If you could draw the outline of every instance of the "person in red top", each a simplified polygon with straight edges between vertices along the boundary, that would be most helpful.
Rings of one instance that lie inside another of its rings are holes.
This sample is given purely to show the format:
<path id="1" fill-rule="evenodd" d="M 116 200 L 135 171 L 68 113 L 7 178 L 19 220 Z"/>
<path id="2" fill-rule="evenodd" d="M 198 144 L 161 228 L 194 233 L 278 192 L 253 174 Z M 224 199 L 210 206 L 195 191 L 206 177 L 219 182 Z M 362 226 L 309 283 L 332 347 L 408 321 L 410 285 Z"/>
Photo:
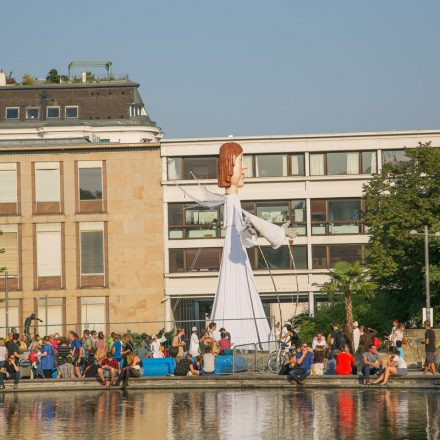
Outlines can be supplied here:
<path id="1" fill-rule="evenodd" d="M 355 365 L 355 361 L 353 356 L 350 352 L 349 345 L 344 345 L 343 351 L 336 356 L 337 365 L 336 366 L 336 375 L 349 375 L 353 374 L 353 368 Z"/>
<path id="2" fill-rule="evenodd" d="M 102 385 L 105 386 L 106 384 L 106 380 L 104 374 L 105 371 L 110 377 L 110 385 L 114 384 L 116 373 L 120 373 L 120 366 L 118 360 L 114 359 L 111 351 L 109 351 L 106 357 L 101 360 L 99 365 L 98 372 L 98 376 L 100 377 Z"/>

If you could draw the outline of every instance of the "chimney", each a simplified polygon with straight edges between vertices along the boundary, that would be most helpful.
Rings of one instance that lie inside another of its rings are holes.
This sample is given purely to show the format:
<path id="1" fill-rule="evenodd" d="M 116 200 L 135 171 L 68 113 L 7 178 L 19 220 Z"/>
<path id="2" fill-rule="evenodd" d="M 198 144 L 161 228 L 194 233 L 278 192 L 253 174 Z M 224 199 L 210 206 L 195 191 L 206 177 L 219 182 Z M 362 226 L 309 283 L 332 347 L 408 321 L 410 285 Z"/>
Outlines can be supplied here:
<path id="1" fill-rule="evenodd" d="M 4 70 L 0 70 L 0 87 L 5 86 L 6 86 L 6 74 L 2 71 Z"/>
<path id="2" fill-rule="evenodd" d="M 82 83 L 86 83 L 87 81 L 87 72 L 81 72 L 81 81 Z"/>

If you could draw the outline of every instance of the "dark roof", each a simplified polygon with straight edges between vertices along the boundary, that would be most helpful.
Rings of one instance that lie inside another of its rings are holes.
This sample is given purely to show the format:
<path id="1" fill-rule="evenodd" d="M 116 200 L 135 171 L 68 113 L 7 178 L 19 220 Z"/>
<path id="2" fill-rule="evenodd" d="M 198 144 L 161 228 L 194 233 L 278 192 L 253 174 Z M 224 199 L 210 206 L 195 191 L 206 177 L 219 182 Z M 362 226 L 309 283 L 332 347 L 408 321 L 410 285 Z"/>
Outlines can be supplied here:
<path id="1" fill-rule="evenodd" d="M 60 84 L 56 83 L 45 83 L 30 85 L 12 85 L 0 86 L 0 92 L 4 90 L 33 90 L 56 89 L 66 89 L 89 88 L 97 88 L 120 87 L 133 87 L 138 88 L 140 84 L 135 82 L 129 81 L 111 81 L 109 82 L 101 82 L 79 83 L 64 83 Z"/>

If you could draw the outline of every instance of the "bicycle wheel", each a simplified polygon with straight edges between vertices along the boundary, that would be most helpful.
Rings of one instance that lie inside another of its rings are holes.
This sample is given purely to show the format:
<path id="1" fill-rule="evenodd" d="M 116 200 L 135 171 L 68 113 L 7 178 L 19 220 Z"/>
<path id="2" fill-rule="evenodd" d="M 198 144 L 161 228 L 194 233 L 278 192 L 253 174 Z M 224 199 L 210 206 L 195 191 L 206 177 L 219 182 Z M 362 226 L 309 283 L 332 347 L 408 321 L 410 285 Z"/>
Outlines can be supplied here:
<path id="1" fill-rule="evenodd" d="M 271 373 L 278 374 L 282 366 L 286 360 L 285 356 L 279 353 L 275 353 L 269 357 L 267 365 L 268 369 Z"/>

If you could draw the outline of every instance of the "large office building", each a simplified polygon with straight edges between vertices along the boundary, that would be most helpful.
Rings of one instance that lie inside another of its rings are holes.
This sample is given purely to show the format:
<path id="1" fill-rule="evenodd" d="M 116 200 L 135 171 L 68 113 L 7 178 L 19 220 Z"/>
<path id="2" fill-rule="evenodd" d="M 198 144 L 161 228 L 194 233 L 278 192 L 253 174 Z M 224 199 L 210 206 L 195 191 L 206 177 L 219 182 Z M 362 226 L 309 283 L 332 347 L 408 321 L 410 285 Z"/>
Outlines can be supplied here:
<path id="1" fill-rule="evenodd" d="M 103 81 L 66 82 L 62 84 L 36 83 L 32 85 L 6 85 L 5 75 L 0 72 L 0 232 L 0 250 L 0 267 L 6 268 L 8 277 L 0 273 L 0 335 L 6 327 L 21 327 L 25 318 L 33 312 L 44 321 L 36 330 L 42 335 L 72 328 L 93 328 L 105 330 L 156 331 L 164 325 L 133 327 L 132 322 L 160 321 L 163 317 L 163 255 L 160 139 L 161 131 L 148 117 L 138 91 L 139 85 L 126 79 Z"/>
<path id="2" fill-rule="evenodd" d="M 281 225 L 289 219 L 297 234 L 293 245 L 294 267 L 289 257 L 289 250 L 286 245 L 274 251 L 263 238 L 258 239 L 262 250 L 274 276 L 275 288 L 262 255 L 257 248 L 251 249 L 249 255 L 267 316 L 279 317 L 277 301 L 281 300 L 283 320 L 306 309 L 312 315 L 318 302 L 326 299 L 319 295 L 319 286 L 328 279 L 328 271 L 338 260 L 365 261 L 365 247 L 369 239 L 367 231 L 361 220 L 363 185 L 388 162 L 405 161 L 404 148 L 413 148 L 420 142 L 432 142 L 433 147 L 440 147 L 440 131 L 410 131 L 404 132 L 353 133 L 325 135 L 215 138 L 197 139 L 166 139 L 162 141 L 162 182 L 164 190 L 163 226 L 165 233 L 164 252 L 166 316 L 169 320 L 173 314 L 179 319 L 203 319 L 209 314 L 215 293 L 223 243 L 222 208 L 211 211 L 193 208 L 193 200 L 188 199 L 175 183 L 197 197 L 202 197 L 193 175 L 214 192 L 223 193 L 217 186 L 217 156 L 221 144 L 232 140 L 242 145 L 247 167 L 245 185 L 240 191 L 242 207 L 262 218 Z"/>

